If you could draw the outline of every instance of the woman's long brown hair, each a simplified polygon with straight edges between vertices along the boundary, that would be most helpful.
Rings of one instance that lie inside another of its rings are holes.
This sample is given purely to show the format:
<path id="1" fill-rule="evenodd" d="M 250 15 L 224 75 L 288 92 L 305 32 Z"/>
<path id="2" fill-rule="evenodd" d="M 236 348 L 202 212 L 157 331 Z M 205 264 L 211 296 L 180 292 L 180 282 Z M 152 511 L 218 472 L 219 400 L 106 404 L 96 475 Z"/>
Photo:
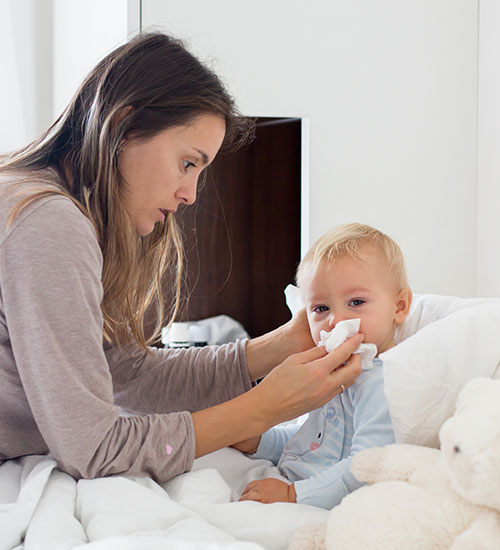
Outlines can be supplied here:
<path id="1" fill-rule="evenodd" d="M 104 340 L 120 346 L 134 339 L 144 348 L 156 340 L 163 324 L 174 319 L 180 304 L 183 265 L 182 238 L 173 214 L 169 214 L 164 224 L 157 224 L 153 232 L 144 238 L 138 236 L 123 206 L 123 192 L 126 185 L 118 170 L 119 148 L 124 139 L 148 139 L 168 128 L 185 124 L 202 114 L 208 113 L 222 116 L 226 122 L 226 134 L 223 147 L 240 145 L 253 137 L 253 121 L 240 116 L 233 101 L 216 75 L 191 54 L 180 41 L 161 33 L 143 33 L 111 52 L 88 75 L 63 113 L 49 129 L 26 147 L 2 159 L 0 170 L 19 172 L 26 179 L 40 183 L 40 187 L 21 199 L 12 212 L 11 220 L 30 203 L 42 197 L 55 193 L 68 196 L 93 223 L 103 255 L 102 280 L 104 295 L 101 307 L 104 320 Z M 156 323 L 152 334 L 148 339 L 144 329 L 144 315 L 150 306 L 154 308 Z M 162 282 L 165 276 L 175 289 L 167 315 Z M 49 175 L 56 171 L 57 177 Z"/>

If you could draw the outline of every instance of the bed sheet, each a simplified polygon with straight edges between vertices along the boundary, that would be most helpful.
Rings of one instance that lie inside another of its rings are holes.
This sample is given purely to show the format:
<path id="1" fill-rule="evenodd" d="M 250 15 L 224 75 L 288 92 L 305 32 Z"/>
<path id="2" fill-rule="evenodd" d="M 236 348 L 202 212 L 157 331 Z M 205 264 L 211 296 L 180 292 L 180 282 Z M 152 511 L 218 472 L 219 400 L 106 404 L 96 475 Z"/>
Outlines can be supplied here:
<path id="1" fill-rule="evenodd" d="M 0 549 L 53 550 L 79 549 L 92 550 L 154 550 L 158 549 L 181 550 L 279 550 L 287 548 L 289 537 L 296 528 L 307 523 L 325 523 L 328 511 L 309 506 L 285 503 L 263 504 L 255 502 L 238 502 L 239 493 L 250 480 L 266 477 L 280 477 L 278 471 L 268 460 L 252 459 L 233 449 L 226 448 L 196 460 L 193 470 L 160 485 L 149 478 L 121 476 L 76 481 L 70 476 L 60 471 L 51 456 L 29 456 L 6 462 L 0 466 Z"/>

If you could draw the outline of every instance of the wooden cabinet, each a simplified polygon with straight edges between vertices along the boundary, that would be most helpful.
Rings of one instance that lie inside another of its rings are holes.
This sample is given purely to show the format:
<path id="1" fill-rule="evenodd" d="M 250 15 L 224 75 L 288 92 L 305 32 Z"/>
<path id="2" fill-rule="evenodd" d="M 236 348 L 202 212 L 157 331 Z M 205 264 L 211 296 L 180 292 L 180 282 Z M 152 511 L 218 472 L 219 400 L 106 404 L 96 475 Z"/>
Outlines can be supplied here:
<path id="1" fill-rule="evenodd" d="M 179 320 L 195 320 L 225 313 L 240 322 L 253 338 L 275 328 L 291 317 L 285 302 L 283 291 L 286 285 L 294 281 L 296 267 L 300 259 L 301 133 L 301 119 L 271 118 L 258 118 L 256 128 L 256 139 L 248 146 L 237 152 L 219 155 L 208 170 L 206 183 L 200 191 L 196 203 L 180 212 L 186 238 L 187 266 L 186 288 L 190 297 L 185 303 Z"/>

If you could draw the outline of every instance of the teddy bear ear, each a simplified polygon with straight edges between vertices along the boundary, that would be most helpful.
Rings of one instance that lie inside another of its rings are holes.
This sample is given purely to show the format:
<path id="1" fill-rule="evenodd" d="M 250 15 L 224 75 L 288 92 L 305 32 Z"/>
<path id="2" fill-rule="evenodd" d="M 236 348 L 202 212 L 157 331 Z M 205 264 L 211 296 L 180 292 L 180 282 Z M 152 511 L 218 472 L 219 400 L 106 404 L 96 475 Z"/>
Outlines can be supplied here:
<path id="1" fill-rule="evenodd" d="M 466 405 L 483 398 L 484 394 L 491 388 L 491 384 L 498 382 L 485 377 L 479 377 L 473 379 L 466 383 L 466 384 L 459 393 L 456 403 L 456 411 L 460 411 Z M 500 388 L 500 381 L 498 381 L 499 385 Z"/>

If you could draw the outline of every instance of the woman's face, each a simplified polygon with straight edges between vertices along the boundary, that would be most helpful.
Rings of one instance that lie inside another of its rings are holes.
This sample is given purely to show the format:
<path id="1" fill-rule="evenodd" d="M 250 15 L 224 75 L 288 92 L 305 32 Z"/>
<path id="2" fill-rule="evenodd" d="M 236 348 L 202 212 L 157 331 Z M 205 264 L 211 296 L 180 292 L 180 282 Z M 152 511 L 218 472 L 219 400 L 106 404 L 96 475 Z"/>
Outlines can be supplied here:
<path id="1" fill-rule="evenodd" d="M 197 181 L 202 170 L 210 164 L 218 152 L 225 135 L 225 122 L 222 117 L 211 114 L 202 114 L 185 125 L 170 128 L 149 139 L 126 141 L 119 156 L 119 170 L 125 182 L 124 205 L 139 235 L 144 236 L 152 232 L 156 223 L 163 223 L 168 212 L 175 212 L 180 204 L 193 204 L 196 198 Z"/>

